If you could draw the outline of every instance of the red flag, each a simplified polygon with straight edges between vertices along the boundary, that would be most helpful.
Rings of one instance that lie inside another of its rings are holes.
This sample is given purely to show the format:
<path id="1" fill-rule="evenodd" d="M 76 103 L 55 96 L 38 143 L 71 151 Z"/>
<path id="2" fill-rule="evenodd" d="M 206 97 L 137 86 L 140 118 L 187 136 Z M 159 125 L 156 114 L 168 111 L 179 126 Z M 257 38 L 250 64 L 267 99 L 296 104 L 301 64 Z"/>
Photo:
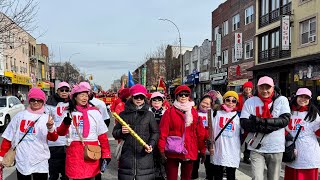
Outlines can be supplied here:
<path id="1" fill-rule="evenodd" d="M 166 86 L 164 82 L 162 76 L 159 80 L 158 87 L 164 88 L 163 89 L 165 93 L 166 91 Z"/>

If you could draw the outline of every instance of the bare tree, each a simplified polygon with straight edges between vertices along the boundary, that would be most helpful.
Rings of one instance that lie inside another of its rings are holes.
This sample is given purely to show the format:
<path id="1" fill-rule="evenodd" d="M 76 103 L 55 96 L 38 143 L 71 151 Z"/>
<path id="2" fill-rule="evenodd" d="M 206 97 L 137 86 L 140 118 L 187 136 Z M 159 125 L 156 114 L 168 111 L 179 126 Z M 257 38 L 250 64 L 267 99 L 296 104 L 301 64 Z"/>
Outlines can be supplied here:
<path id="1" fill-rule="evenodd" d="M 78 83 L 80 75 L 80 71 L 75 65 L 70 63 L 71 62 L 66 62 L 62 63 L 53 63 L 50 65 L 55 67 L 55 78 L 64 81 L 71 83 L 69 84 L 74 84 Z"/>

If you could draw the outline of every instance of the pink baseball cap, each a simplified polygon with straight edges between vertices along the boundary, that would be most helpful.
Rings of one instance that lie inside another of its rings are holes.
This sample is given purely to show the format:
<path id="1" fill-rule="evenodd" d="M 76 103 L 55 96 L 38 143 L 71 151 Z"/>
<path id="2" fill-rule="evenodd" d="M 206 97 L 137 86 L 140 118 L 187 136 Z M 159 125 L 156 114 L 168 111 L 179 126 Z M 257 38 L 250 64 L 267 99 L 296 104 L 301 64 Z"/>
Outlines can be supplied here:
<path id="1" fill-rule="evenodd" d="M 89 90 L 91 90 L 91 85 L 87 82 L 81 82 L 80 81 L 79 86 L 83 86 L 87 88 Z"/>
<path id="2" fill-rule="evenodd" d="M 60 82 L 58 85 L 58 89 L 64 87 L 68 87 L 70 90 L 70 85 L 66 82 Z"/>
<path id="3" fill-rule="evenodd" d="M 258 86 L 263 85 L 261 84 L 266 84 L 272 86 L 270 87 L 274 87 L 274 83 L 273 79 L 267 76 L 265 76 L 261 77 L 258 81 Z"/>
<path id="4" fill-rule="evenodd" d="M 74 85 L 71 91 L 70 96 L 72 100 L 73 95 L 77 93 L 86 92 L 87 92 L 88 94 L 89 90 L 86 86 L 78 84 L 79 85 Z"/>
<path id="5" fill-rule="evenodd" d="M 153 92 L 150 99 L 152 99 L 156 97 L 159 97 L 164 98 L 164 95 L 162 93 L 158 92 L 154 92 L 154 94 Z"/>
<path id="6" fill-rule="evenodd" d="M 135 96 L 141 94 L 145 96 L 146 96 L 147 92 L 147 90 L 144 86 L 140 84 L 135 84 L 137 85 L 132 86 L 129 90 L 131 96 Z"/>
<path id="7" fill-rule="evenodd" d="M 310 97 L 311 99 L 312 97 L 312 95 L 311 91 L 307 88 L 299 88 L 296 93 L 297 96 L 302 95 L 306 95 Z"/>

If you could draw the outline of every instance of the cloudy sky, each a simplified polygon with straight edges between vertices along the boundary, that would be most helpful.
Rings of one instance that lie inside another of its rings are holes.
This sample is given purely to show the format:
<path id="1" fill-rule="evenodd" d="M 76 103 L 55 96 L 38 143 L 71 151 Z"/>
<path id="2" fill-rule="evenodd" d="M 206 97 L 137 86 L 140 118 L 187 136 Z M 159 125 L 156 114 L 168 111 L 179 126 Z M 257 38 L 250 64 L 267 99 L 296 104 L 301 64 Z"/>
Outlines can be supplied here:
<path id="1" fill-rule="evenodd" d="M 178 33 L 174 26 L 168 22 L 157 20 L 160 18 L 166 18 L 172 20 L 178 27 L 180 31 L 182 40 L 182 46 L 188 46 L 201 45 L 204 39 L 211 39 L 211 12 L 221 3 L 226 0 L 203 0 L 199 1 L 189 0 L 121 0 L 117 1 L 97 0 L 86 1 L 74 0 L 41 0 L 39 3 L 39 11 L 37 15 L 37 21 L 38 29 L 32 33 L 37 39 L 37 43 L 44 43 L 48 45 L 52 62 L 70 61 L 78 67 L 83 72 L 93 75 L 94 82 L 100 85 L 105 89 L 109 88 L 114 79 L 118 79 L 123 74 L 127 74 L 128 70 L 133 71 L 144 61 L 146 55 L 156 50 L 157 47 L 162 44 L 171 44 L 178 41 Z"/>

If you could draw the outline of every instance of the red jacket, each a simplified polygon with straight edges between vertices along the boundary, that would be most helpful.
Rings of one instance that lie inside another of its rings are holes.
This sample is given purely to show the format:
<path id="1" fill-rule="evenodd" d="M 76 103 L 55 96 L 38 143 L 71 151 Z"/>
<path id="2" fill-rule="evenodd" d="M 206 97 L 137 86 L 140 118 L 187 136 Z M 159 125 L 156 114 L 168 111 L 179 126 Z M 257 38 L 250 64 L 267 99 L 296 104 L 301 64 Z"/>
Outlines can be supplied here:
<path id="1" fill-rule="evenodd" d="M 185 159 L 196 160 L 198 156 L 198 152 L 200 149 L 200 153 L 205 154 L 206 149 L 205 144 L 205 130 L 201 121 L 199 120 L 197 111 L 192 107 L 193 122 L 190 126 L 186 127 L 185 140 L 185 146 L 188 152 L 186 155 L 182 154 L 165 153 L 168 158 L 174 158 Z M 160 132 L 160 137 L 158 142 L 159 152 L 165 152 L 166 138 L 169 136 L 178 136 L 182 137 L 184 131 L 183 130 L 185 125 L 184 114 L 179 110 L 175 107 L 173 105 L 170 109 L 166 110 L 162 118 L 159 126 Z"/>
<path id="2" fill-rule="evenodd" d="M 123 110 L 124 112 L 125 107 L 125 103 L 121 101 L 122 102 L 120 102 L 116 105 L 115 109 L 114 113 L 115 112 L 119 115 Z"/>
<path id="3" fill-rule="evenodd" d="M 119 98 L 117 98 L 117 99 L 113 101 L 110 107 L 111 112 L 115 112 L 115 109 L 118 103 L 119 105 L 119 103 L 123 101 Z"/>
<path id="4" fill-rule="evenodd" d="M 243 95 L 244 94 L 240 94 L 238 95 L 239 97 L 239 101 L 237 105 L 237 111 L 240 111 L 240 113 L 242 109 L 245 101 Z M 249 98 L 253 96 L 252 95 L 250 96 L 249 97 Z"/>

